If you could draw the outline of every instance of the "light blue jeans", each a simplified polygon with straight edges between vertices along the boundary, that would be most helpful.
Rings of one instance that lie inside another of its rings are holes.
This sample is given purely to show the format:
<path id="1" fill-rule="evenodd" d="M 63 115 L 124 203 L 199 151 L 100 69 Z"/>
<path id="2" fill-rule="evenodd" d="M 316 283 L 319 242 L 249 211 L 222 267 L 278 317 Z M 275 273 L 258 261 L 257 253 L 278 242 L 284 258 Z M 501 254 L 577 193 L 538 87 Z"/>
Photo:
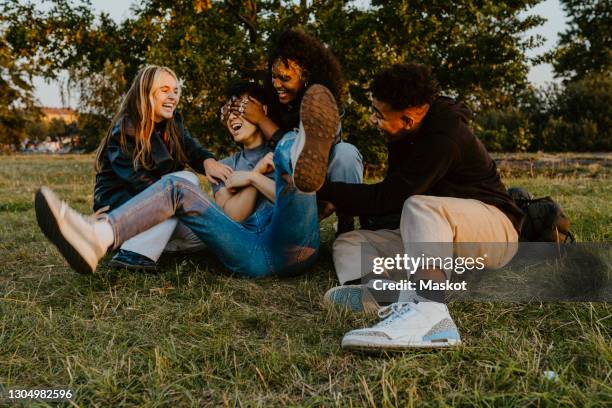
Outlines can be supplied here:
<path id="1" fill-rule="evenodd" d="M 302 193 L 293 186 L 292 180 L 291 149 L 296 137 L 295 132 L 288 132 L 276 147 L 274 155 L 276 187 L 275 203 L 257 211 L 241 224 L 229 218 L 213 199 L 191 182 L 176 176 L 167 175 L 138 195 L 108 214 L 108 219 L 113 228 L 115 236 L 114 248 L 118 248 L 126 240 L 158 224 L 171 217 L 175 216 L 218 256 L 222 263 L 232 272 L 247 277 L 261 277 L 271 275 L 289 276 L 300 273 L 314 262 L 318 254 L 320 242 L 316 197 L 315 193 Z"/>
<path id="2" fill-rule="evenodd" d="M 327 180 L 330 182 L 343 182 L 353 184 L 361 184 L 363 181 L 363 161 L 362 156 L 358 149 L 352 144 L 345 142 L 341 142 L 334 145 L 332 148 L 329 160 L 328 167 Z"/>

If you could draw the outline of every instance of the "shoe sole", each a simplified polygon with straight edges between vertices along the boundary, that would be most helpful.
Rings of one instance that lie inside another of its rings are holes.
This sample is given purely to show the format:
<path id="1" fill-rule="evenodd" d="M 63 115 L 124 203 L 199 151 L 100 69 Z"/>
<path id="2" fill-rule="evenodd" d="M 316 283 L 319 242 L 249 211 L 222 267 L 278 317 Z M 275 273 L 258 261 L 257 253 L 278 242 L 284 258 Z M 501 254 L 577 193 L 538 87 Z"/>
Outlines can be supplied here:
<path id="1" fill-rule="evenodd" d="M 85 259 L 79 253 L 64 237 L 58 224 L 54 214 L 50 207 L 46 197 L 42 189 L 40 189 L 36 192 L 35 199 L 35 209 L 37 221 L 40 228 L 46 237 L 57 247 L 59 251 L 71 267 L 77 272 L 83 274 L 92 274 L 94 271 Z"/>
<path id="2" fill-rule="evenodd" d="M 352 287 L 342 287 L 337 289 L 329 295 L 326 294 L 324 298 L 328 303 L 338 307 L 343 307 L 357 313 L 365 312 L 366 313 L 374 313 L 378 311 L 380 307 L 377 305 L 364 305 L 363 298 L 364 296 L 362 288 Z"/>
<path id="3" fill-rule="evenodd" d="M 130 264 L 115 260 L 111 260 L 110 262 L 109 260 L 108 266 L 113 269 L 126 269 L 136 271 L 157 272 L 158 268 L 157 267 L 149 266 L 138 266 L 131 264 Z"/>
<path id="4" fill-rule="evenodd" d="M 298 159 L 294 166 L 293 177 L 295 185 L 302 192 L 314 192 L 321 188 L 326 178 L 329 155 L 339 123 L 338 109 L 334 97 L 328 89 L 322 85 L 314 84 L 307 90 L 302 100 L 300 111 L 300 117 L 304 132 L 304 143 L 301 150 L 298 154 Z"/>
<path id="5" fill-rule="evenodd" d="M 445 340 L 447 341 L 431 342 L 411 343 L 403 345 L 386 345 L 374 343 L 366 343 L 348 344 L 342 343 L 341 347 L 346 350 L 366 352 L 372 353 L 379 352 L 400 352 L 415 348 L 425 349 L 442 348 L 447 348 L 460 345 L 462 340 Z"/>

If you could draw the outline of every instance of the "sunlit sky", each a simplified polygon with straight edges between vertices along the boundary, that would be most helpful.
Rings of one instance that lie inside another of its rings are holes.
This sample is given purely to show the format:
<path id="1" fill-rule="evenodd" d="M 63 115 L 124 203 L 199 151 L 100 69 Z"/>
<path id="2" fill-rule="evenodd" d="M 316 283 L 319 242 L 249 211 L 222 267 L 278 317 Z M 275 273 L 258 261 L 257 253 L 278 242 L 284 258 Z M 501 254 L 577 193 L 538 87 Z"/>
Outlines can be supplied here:
<path id="1" fill-rule="evenodd" d="M 532 57 L 554 48 L 558 40 L 558 33 L 564 31 L 566 27 L 566 19 L 560 4 L 558 0 L 545 0 L 529 11 L 524 15 L 541 15 L 547 19 L 546 23 L 528 33 L 529 35 L 540 34 L 545 38 L 545 43 L 540 47 L 529 52 L 527 56 Z M 120 22 L 131 15 L 129 9 L 133 2 L 129 0 L 92 0 L 92 5 L 96 13 L 107 12 L 115 21 Z M 57 107 L 62 106 L 60 86 L 58 81 L 47 82 L 41 78 L 35 78 L 36 95 L 42 105 Z M 528 78 L 535 86 L 542 86 L 549 82 L 554 81 L 552 67 L 548 64 L 542 64 L 531 68 Z M 76 96 L 72 95 L 71 99 L 65 102 L 70 106 L 74 106 L 76 102 Z M 357 0 L 358 5 L 368 4 L 368 0 Z M 36 1 L 44 4 L 44 0 Z"/>

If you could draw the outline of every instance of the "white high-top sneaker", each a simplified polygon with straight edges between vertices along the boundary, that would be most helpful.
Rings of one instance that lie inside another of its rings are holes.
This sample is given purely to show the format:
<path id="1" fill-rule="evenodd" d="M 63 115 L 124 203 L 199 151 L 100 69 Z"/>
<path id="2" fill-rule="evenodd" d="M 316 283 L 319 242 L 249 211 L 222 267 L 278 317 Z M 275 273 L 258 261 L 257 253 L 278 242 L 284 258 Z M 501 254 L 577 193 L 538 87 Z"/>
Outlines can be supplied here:
<path id="1" fill-rule="evenodd" d="M 48 187 L 42 187 L 36 192 L 35 201 L 36 216 L 39 226 L 45 235 L 58 249 L 73 269 L 79 273 L 88 274 L 94 272 L 100 259 L 104 256 L 107 250 L 99 241 L 95 232 L 94 225 L 95 221 L 82 215 L 69 207 L 67 203 L 61 201 Z"/>
<path id="2" fill-rule="evenodd" d="M 421 347 L 447 347 L 461 344 L 460 336 L 455 324 L 449 313 L 445 304 L 436 302 L 415 300 L 417 301 L 406 303 L 395 303 L 379 310 L 379 315 L 382 321 L 372 327 L 350 331 L 344 336 L 341 347 L 349 349 L 371 350 L 398 349 Z"/>

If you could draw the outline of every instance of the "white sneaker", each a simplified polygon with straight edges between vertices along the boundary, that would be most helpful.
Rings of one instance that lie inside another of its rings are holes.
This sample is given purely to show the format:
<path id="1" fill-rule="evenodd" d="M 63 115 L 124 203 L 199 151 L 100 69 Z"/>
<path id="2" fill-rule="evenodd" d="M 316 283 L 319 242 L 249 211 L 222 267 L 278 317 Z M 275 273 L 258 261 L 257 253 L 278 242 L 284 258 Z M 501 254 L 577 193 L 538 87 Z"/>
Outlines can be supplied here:
<path id="1" fill-rule="evenodd" d="M 69 207 L 67 203 L 61 201 L 48 187 L 42 187 L 36 192 L 35 201 L 36 216 L 39 226 L 45 235 L 58 249 L 73 269 L 79 273 L 88 274 L 94 272 L 100 259 L 104 256 L 107 250 L 98 240 L 94 228 L 94 220 L 84 216 Z"/>
<path id="2" fill-rule="evenodd" d="M 379 310 L 379 315 L 383 320 L 371 328 L 367 328 L 350 331 L 344 337 L 342 341 L 342 347 L 347 349 L 370 350 L 400 349 L 419 347 L 447 347 L 461 344 L 460 336 L 455 324 L 448 311 L 446 305 L 437 302 L 423 301 L 416 301 L 408 303 L 395 303 Z"/>

